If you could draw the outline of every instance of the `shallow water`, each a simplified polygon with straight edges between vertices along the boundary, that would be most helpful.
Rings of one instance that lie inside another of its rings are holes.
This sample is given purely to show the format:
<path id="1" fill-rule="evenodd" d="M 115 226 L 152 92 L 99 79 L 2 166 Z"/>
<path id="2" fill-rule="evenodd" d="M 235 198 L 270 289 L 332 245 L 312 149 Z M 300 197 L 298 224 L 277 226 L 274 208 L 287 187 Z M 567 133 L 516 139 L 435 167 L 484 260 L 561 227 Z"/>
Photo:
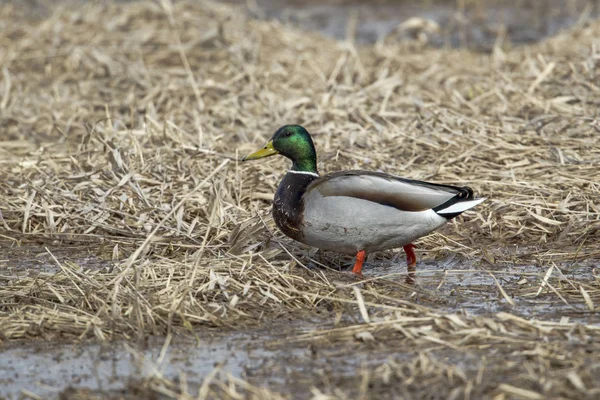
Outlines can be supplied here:
<path id="1" fill-rule="evenodd" d="M 420 262 L 418 266 L 417 290 L 421 289 L 438 298 L 435 307 L 444 312 L 466 312 L 477 316 L 505 311 L 529 319 L 541 319 L 557 321 L 566 316 L 571 321 L 590 323 L 600 323 L 600 317 L 595 313 L 590 313 L 582 299 L 565 303 L 545 285 L 538 295 L 539 289 L 548 270 L 549 266 L 540 267 L 532 265 L 510 265 L 499 268 L 487 268 L 480 262 L 471 263 L 454 256 L 450 256 L 443 260 L 432 262 Z M 600 263 L 590 261 L 585 263 L 559 265 L 554 267 L 548 281 L 555 286 L 576 283 L 593 283 L 595 278 L 594 269 L 600 274 Z M 406 275 L 406 267 L 401 263 L 372 262 L 372 270 L 367 265 L 365 274 L 380 276 L 388 276 L 392 279 L 399 280 Z M 511 306 L 498 289 L 499 284 L 515 304 Z"/>
<path id="2" fill-rule="evenodd" d="M 434 46 L 466 47 L 486 51 L 492 49 L 499 36 L 506 35 L 505 41 L 515 44 L 522 44 L 536 42 L 587 18 L 597 18 L 600 12 L 598 2 L 582 0 L 567 1 L 551 0 L 540 2 L 516 1 L 479 1 L 463 9 L 457 7 L 458 1 L 427 1 L 417 2 L 393 0 L 381 1 L 327 1 L 227 0 L 225 2 L 240 5 L 253 17 L 264 19 L 273 19 L 310 31 L 316 31 L 333 38 L 341 40 L 348 38 L 349 27 L 355 25 L 353 39 L 357 44 L 371 44 L 388 37 L 394 40 L 413 39 L 421 34 L 423 40 Z M 415 25 L 398 27 L 412 18 L 421 18 L 421 29 Z M 433 28 L 434 24 L 422 24 L 423 20 L 435 23 L 439 29 Z"/>
<path id="3" fill-rule="evenodd" d="M 118 340 L 102 344 L 90 343 L 75 344 L 69 343 L 13 343 L 0 350 L 0 398 L 15 399 L 26 393 L 32 393 L 45 399 L 58 398 L 69 389 L 83 389 L 100 393 L 118 393 L 149 377 L 158 376 L 177 381 L 185 376 L 191 393 L 197 392 L 204 379 L 215 370 L 285 392 L 292 392 L 294 386 L 298 384 L 296 378 L 305 374 L 306 370 L 318 365 L 324 367 L 328 360 L 324 358 L 315 360 L 309 348 L 303 344 L 270 346 L 274 341 L 285 340 L 290 334 L 290 326 L 279 324 L 276 328 L 235 333 L 203 332 L 201 341 L 194 341 L 187 338 L 175 338 L 163 349 L 166 338 L 151 338 L 142 344 Z M 353 360 L 347 360 L 352 367 L 364 357 L 358 356 Z M 312 325 L 307 321 L 300 324 L 305 328 Z"/>
<path id="4" fill-rule="evenodd" d="M 294 342 L 294 338 L 301 333 L 334 328 L 334 316 L 275 323 L 251 330 L 228 332 L 207 329 L 198 331 L 199 341 L 175 337 L 168 347 L 163 360 L 158 362 L 166 338 L 151 338 L 143 343 L 117 341 L 100 344 L 92 342 L 76 343 L 21 342 L 4 344 L 0 349 L 0 398 L 18 399 L 25 393 L 32 393 L 47 399 L 64 397 L 68 391 L 85 389 L 95 393 L 116 394 L 129 390 L 147 377 L 162 376 L 170 380 L 186 379 L 190 393 L 196 393 L 205 378 L 217 368 L 223 372 L 282 393 L 294 394 L 296 398 L 310 398 L 309 388 L 317 384 L 323 386 L 330 377 L 353 382 L 358 371 L 368 367 L 381 365 L 391 356 L 389 347 L 375 345 L 367 351 L 353 351 L 329 341 Z M 531 319 L 578 322 L 600 325 L 600 315 L 587 311 L 583 299 L 568 299 L 568 305 L 546 288 L 536 295 L 548 268 L 529 265 L 510 265 L 495 267 L 479 262 L 472 262 L 453 255 L 437 261 L 423 261 L 419 263 L 414 302 L 445 313 L 481 315 L 492 315 L 502 311 Z M 48 248 L 26 247 L 12 249 L 10 254 L 4 252 L 4 275 L 34 275 L 39 272 L 51 273 L 59 270 L 50 252 L 62 263 L 67 259 L 83 268 L 109 268 L 111 263 L 91 253 L 71 248 Z M 365 265 L 364 274 L 367 279 L 376 279 L 375 284 L 387 285 L 392 288 L 404 280 L 406 272 L 403 256 L 387 262 L 378 257 Z M 590 282 L 595 279 L 594 270 L 600 266 L 591 262 L 586 264 L 560 265 L 552 272 L 549 281 L 555 286 L 572 282 Z M 502 295 L 492 275 L 516 304 L 511 306 Z M 452 354 L 457 364 L 468 363 L 465 355 Z M 404 351 L 392 353 L 395 359 L 414 356 Z M 341 325 L 352 324 L 356 316 L 346 315 Z M 352 283 L 341 279 L 340 284 Z M 341 277 L 334 274 L 333 281 Z"/>
<path id="5" fill-rule="evenodd" d="M 190 376 L 202 377 L 207 375 L 214 369 L 216 364 L 223 364 L 223 370 L 238 376 L 242 376 L 243 366 L 251 362 L 249 354 L 230 347 L 235 338 L 229 335 L 228 340 L 211 340 L 197 345 L 189 343 L 170 346 L 162 364 L 157 364 L 162 347 L 159 343 L 150 345 L 138 352 L 125 342 L 116 342 L 104 344 L 29 344 L 8 347 L 0 352 L 0 395 L 15 398 L 22 394 L 24 389 L 44 398 L 55 398 L 68 387 L 86 388 L 92 391 L 112 392 L 125 389 L 129 382 L 158 373 L 171 379 L 177 378 L 182 372 Z M 262 353 L 255 356 L 262 357 Z"/>

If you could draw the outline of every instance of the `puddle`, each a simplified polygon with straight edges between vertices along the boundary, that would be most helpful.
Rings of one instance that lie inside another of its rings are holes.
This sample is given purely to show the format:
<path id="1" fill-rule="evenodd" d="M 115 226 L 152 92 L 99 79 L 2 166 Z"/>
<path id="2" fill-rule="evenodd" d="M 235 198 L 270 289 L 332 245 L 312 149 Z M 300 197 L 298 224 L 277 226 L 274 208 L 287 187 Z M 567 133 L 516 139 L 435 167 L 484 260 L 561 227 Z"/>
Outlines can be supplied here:
<path id="1" fill-rule="evenodd" d="M 327 360 L 314 361 L 307 345 L 278 346 L 273 350 L 268 349 L 267 341 L 284 338 L 275 336 L 271 333 L 257 331 L 248 333 L 218 334 L 202 334 L 213 337 L 199 343 L 186 339 L 174 339 L 169 345 L 160 364 L 159 361 L 165 339 L 154 338 L 138 350 L 134 343 L 119 341 L 102 344 L 15 344 L 4 348 L 0 353 L 0 398 L 16 399 L 28 392 L 46 399 L 57 398 L 68 389 L 84 389 L 101 393 L 117 392 L 127 389 L 129 385 L 151 376 L 161 376 L 170 380 L 179 380 L 185 375 L 190 392 L 196 393 L 203 382 L 216 368 L 235 377 L 269 387 L 274 390 L 289 391 L 297 384 L 296 378 L 315 366 L 326 367 Z M 351 367 L 364 357 L 360 356 L 350 362 Z M 289 325 L 273 331 L 289 331 Z M 342 365 L 336 372 L 343 373 Z"/>
<path id="2" fill-rule="evenodd" d="M 27 344 L 3 350 L 0 354 L 0 397 L 17 398 L 26 390 L 43 398 L 56 398 L 63 391 L 71 387 L 107 392 L 124 390 L 130 381 L 143 378 L 159 372 L 169 379 L 176 379 L 181 372 L 191 376 L 206 376 L 214 369 L 216 364 L 223 364 L 223 370 L 237 376 L 241 376 L 245 365 L 250 362 L 250 354 L 230 346 L 227 341 L 209 341 L 200 345 L 192 343 L 182 343 L 171 346 L 161 365 L 156 365 L 163 345 L 151 345 L 138 353 L 124 342 L 110 343 L 105 345 L 93 344 L 80 345 L 66 344 L 59 345 Z"/>
<path id="3" fill-rule="evenodd" d="M 531 265 L 516 265 L 504 266 L 500 269 L 495 268 L 484 269 L 453 256 L 439 261 L 420 262 L 417 266 L 418 288 L 437 300 L 436 305 L 426 304 L 443 312 L 465 312 L 475 315 L 482 315 L 500 312 L 508 312 L 529 319 L 542 319 L 559 322 L 561 318 L 566 317 L 571 321 L 589 324 L 600 324 L 600 317 L 599 313 L 590 313 L 581 295 L 576 299 L 561 299 L 546 285 L 537 293 L 550 266 L 539 267 Z M 555 287 L 560 285 L 574 292 L 578 290 L 581 283 L 593 284 L 600 272 L 600 262 L 591 261 L 572 265 L 559 265 L 554 267 L 548 282 Z M 389 280 L 403 280 L 406 274 L 406 266 L 401 262 L 375 262 L 365 265 L 365 276 L 369 277 L 390 275 Z M 498 289 L 498 284 L 516 304 L 510 305 Z"/>
<path id="4" fill-rule="evenodd" d="M 536 2 L 483 1 L 467 7 L 462 11 L 456 7 L 460 2 L 446 0 L 416 2 L 393 0 L 371 2 L 328 0 L 321 1 L 233 0 L 225 0 L 226 3 L 241 5 L 251 16 L 262 19 L 274 19 L 310 31 L 317 31 L 327 36 L 341 40 L 347 37 L 348 21 L 355 19 L 355 41 L 359 44 L 370 44 L 394 34 L 397 39 L 413 38 L 419 34 L 417 28 L 407 26 L 403 29 L 397 29 L 399 25 L 414 17 L 434 22 L 438 28 L 433 30 L 430 23 L 425 29 L 428 43 L 434 46 L 466 47 L 486 51 L 492 49 L 500 33 L 505 30 L 509 42 L 516 44 L 532 43 L 553 35 L 562 29 L 574 25 L 580 18 L 599 17 L 599 7 L 592 2 L 583 0 L 554 0 Z"/>

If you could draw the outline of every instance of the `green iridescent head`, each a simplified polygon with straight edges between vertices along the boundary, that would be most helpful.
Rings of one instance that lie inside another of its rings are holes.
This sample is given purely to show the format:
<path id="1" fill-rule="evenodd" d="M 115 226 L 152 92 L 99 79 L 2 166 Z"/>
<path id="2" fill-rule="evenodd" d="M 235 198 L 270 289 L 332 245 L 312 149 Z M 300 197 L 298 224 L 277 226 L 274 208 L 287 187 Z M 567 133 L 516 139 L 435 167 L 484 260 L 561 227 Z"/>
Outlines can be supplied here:
<path id="1" fill-rule="evenodd" d="M 280 154 L 290 159 L 293 163 L 292 170 L 311 172 L 317 173 L 316 162 L 316 153 L 311 136 L 305 128 L 299 125 L 285 125 L 278 129 L 268 143 L 261 149 L 245 157 L 243 161 L 263 158 L 277 154 Z"/>

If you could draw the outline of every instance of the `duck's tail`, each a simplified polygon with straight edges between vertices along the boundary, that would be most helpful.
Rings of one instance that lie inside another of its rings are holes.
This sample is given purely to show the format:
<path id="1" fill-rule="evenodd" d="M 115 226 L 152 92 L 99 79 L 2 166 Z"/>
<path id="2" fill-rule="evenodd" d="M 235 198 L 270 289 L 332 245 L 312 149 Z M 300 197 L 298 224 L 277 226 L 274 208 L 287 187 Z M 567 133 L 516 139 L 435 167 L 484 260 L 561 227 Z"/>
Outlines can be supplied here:
<path id="1" fill-rule="evenodd" d="M 478 205 L 488 198 L 473 198 L 473 191 L 466 186 L 460 193 L 448 201 L 433 209 L 437 214 L 449 219 L 451 219 L 459 215 L 465 211 Z"/>

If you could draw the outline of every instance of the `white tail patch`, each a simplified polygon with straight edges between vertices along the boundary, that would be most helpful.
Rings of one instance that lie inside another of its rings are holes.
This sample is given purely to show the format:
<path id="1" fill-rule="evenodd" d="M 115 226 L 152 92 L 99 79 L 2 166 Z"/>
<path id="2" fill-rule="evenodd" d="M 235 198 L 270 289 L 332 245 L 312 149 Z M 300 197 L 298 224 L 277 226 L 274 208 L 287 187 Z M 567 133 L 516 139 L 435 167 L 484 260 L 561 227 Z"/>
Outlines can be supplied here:
<path id="1" fill-rule="evenodd" d="M 437 211 L 437 214 L 442 215 L 461 213 L 478 205 L 488 198 L 478 198 L 476 199 L 468 200 L 455 203 L 448 207 Z"/>

